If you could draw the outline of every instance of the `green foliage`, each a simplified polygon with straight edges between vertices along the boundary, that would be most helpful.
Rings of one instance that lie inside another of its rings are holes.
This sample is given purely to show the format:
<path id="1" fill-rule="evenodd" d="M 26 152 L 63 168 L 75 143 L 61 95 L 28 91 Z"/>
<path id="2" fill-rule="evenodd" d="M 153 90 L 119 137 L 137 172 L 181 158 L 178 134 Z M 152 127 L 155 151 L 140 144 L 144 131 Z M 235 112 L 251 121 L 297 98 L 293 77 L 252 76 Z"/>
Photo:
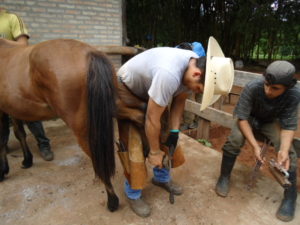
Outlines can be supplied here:
<path id="1" fill-rule="evenodd" d="M 210 143 L 208 140 L 204 139 L 198 139 L 197 141 L 202 144 L 208 147 L 212 147 L 211 141 Z"/>
<path id="2" fill-rule="evenodd" d="M 236 0 L 127 0 L 127 23 L 128 37 L 130 41 L 130 45 L 138 44 L 147 48 L 158 46 L 174 46 L 184 41 L 200 41 L 205 47 L 209 36 L 214 36 L 219 42 L 225 54 L 235 59 L 241 59 L 248 60 L 261 57 L 268 59 L 272 59 L 276 57 L 300 58 L 300 26 L 299 22 L 300 14 L 300 1 L 288 0 L 256 0 L 252 1 Z"/>

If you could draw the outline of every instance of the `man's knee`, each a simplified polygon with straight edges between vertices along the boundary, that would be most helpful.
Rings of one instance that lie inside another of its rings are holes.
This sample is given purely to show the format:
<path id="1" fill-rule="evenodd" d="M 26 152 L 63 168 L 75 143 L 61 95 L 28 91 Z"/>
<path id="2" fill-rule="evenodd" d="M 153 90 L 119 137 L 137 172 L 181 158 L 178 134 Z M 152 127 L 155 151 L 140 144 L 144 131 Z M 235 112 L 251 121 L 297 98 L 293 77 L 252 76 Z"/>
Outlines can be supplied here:
<path id="1" fill-rule="evenodd" d="M 238 156 L 240 152 L 240 148 L 244 145 L 245 141 L 245 138 L 240 130 L 238 125 L 237 121 L 237 119 L 233 125 L 230 136 L 228 137 L 226 142 L 225 143 L 222 148 L 224 154 L 228 156 Z"/>
<path id="2" fill-rule="evenodd" d="M 227 140 L 222 148 L 223 151 L 225 155 L 232 156 L 238 156 L 240 152 L 241 147 L 244 145 L 245 141 L 245 139 L 241 132 L 238 130 L 233 130 L 231 134 L 228 138 L 228 140 Z"/>
<path id="3" fill-rule="evenodd" d="M 222 148 L 223 152 L 223 154 L 230 157 L 237 156 L 240 154 L 240 148 L 233 147 L 229 141 L 227 141 Z"/>
<path id="4" fill-rule="evenodd" d="M 275 122 L 264 124 L 261 129 L 260 132 L 270 140 L 276 150 L 278 151 L 280 146 L 280 135 L 281 129 L 278 121 L 275 121 Z"/>

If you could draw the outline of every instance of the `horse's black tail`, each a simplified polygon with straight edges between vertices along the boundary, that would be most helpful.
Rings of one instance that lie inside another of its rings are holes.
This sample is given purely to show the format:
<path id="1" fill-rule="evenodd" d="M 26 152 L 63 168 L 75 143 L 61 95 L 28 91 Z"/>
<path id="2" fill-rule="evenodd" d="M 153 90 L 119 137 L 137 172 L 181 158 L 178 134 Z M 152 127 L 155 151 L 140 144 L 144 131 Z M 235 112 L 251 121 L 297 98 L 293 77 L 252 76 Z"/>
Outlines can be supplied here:
<path id="1" fill-rule="evenodd" d="M 114 175 L 115 171 L 114 144 L 114 132 L 113 119 L 115 112 L 114 81 L 113 81 L 115 73 L 113 67 L 107 58 L 101 52 L 91 52 L 89 56 L 90 62 L 87 79 L 88 97 L 88 128 L 89 146 L 94 169 L 97 176 L 106 184 L 110 182 L 110 178 Z"/>

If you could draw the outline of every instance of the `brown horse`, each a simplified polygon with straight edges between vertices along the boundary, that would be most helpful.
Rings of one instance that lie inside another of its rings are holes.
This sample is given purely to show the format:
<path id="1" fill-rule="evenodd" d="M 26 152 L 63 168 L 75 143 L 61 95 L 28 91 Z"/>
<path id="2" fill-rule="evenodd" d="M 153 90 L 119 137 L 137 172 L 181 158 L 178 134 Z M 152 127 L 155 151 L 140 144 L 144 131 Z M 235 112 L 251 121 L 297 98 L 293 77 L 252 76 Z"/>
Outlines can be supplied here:
<path id="1" fill-rule="evenodd" d="M 111 178 L 115 172 L 113 117 L 131 119 L 139 124 L 143 124 L 144 114 L 128 108 L 115 93 L 117 83 L 114 69 L 105 55 L 91 46 L 79 41 L 62 39 L 47 41 L 32 46 L 22 46 L 14 42 L 0 39 L 0 140 L 0 182 L 9 171 L 3 137 L 3 118 L 5 113 L 17 119 L 30 121 L 45 120 L 56 117 L 60 117 L 73 131 L 84 152 L 91 157 L 95 174 L 104 182 L 108 197 L 107 205 L 110 211 L 118 209 L 119 201 L 111 183 Z M 25 146 L 23 166 L 29 168 L 32 164 L 32 156 L 29 150 Z"/>

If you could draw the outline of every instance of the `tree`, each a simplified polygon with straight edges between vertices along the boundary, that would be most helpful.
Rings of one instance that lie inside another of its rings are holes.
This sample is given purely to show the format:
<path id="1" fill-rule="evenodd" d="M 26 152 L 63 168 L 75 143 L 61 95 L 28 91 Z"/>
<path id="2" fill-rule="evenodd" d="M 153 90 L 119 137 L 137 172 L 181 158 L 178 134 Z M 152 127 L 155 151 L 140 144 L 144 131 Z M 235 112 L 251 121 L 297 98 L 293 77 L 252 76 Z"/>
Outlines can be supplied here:
<path id="1" fill-rule="evenodd" d="M 282 53 L 282 49 L 290 49 L 292 53 L 295 57 L 299 57 L 299 49 L 300 26 L 296 19 L 300 17 L 300 1 L 290 0 L 251 0 L 247 1 L 241 0 L 127 0 L 127 25 L 128 35 L 131 45 L 138 44 L 148 48 L 159 45 L 168 46 L 174 46 L 183 41 L 200 41 L 205 47 L 209 36 L 214 36 L 219 42 L 225 54 L 236 59 L 250 60 L 253 56 L 258 58 L 260 53 L 265 54 L 269 60 Z"/>

